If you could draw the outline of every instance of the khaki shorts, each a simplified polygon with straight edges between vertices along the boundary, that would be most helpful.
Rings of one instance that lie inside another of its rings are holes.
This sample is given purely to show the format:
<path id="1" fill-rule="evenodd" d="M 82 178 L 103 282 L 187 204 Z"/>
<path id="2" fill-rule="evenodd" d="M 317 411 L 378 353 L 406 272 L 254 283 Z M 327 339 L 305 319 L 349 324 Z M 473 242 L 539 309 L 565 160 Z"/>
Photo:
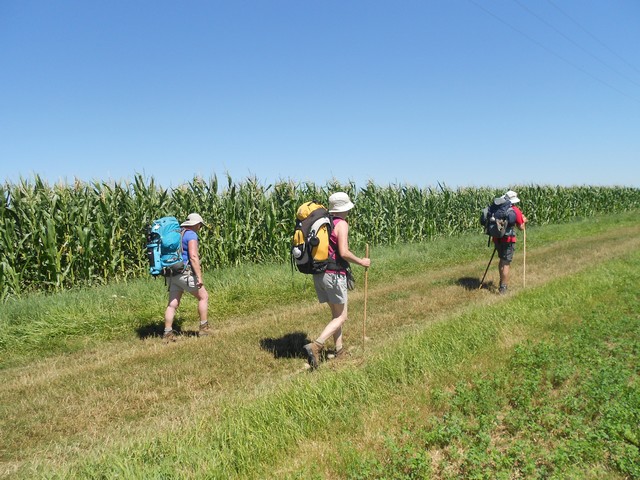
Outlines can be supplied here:
<path id="1" fill-rule="evenodd" d="M 188 270 L 183 273 L 178 275 L 167 277 L 168 291 L 171 292 L 182 292 L 197 293 L 199 289 L 198 289 L 195 276 L 191 270 Z"/>
<path id="2" fill-rule="evenodd" d="M 332 273 L 313 274 L 314 283 L 319 303 L 341 304 L 347 304 L 347 277 L 344 275 Z"/>

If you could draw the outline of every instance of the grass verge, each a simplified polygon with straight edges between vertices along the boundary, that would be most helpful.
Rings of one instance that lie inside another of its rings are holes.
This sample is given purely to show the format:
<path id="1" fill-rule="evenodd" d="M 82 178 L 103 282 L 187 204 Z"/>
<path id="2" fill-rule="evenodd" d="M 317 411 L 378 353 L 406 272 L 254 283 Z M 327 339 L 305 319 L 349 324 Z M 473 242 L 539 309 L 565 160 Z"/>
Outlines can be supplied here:
<path id="1" fill-rule="evenodd" d="M 402 404 L 403 409 L 385 409 L 386 425 L 378 425 L 374 442 L 364 442 L 366 448 L 360 448 L 357 440 L 343 438 L 338 457 L 345 460 L 333 467 L 342 477 L 354 479 L 375 478 L 640 478 L 640 350 L 638 346 L 640 335 L 640 302 L 635 285 L 639 279 L 640 257 L 637 252 L 627 261 L 610 262 L 591 272 L 520 295 L 509 304 L 509 323 L 497 348 L 488 347 L 471 362 L 453 366 L 453 371 L 444 375 L 436 373 L 426 392 L 416 391 L 413 385 L 392 405 Z M 463 316 L 466 332 L 474 334 L 471 314 Z M 516 330 L 520 339 L 514 346 L 509 330 Z"/>
<path id="2" fill-rule="evenodd" d="M 31 295 L 24 298 L 7 300 L 0 311 L 0 369 L 22 365 L 54 355 L 72 353 L 101 345 L 108 341 L 158 337 L 162 332 L 162 317 L 166 300 L 166 290 L 161 279 L 149 278 L 105 286 L 46 295 Z M 211 294 L 210 313 L 214 323 L 224 324 L 239 316 L 253 313 L 257 315 L 272 308 L 299 303 L 313 297 L 313 285 L 308 277 L 292 272 L 290 266 L 280 264 L 243 266 L 207 272 L 205 259 L 205 282 Z M 486 235 L 466 234 L 452 238 L 442 238 L 429 243 L 377 247 L 372 248 L 373 264 L 369 274 L 370 285 L 391 284 L 397 280 L 423 272 L 488 260 L 492 250 L 486 247 Z M 551 225 L 540 228 L 530 228 L 528 238 L 530 252 L 543 246 L 577 238 L 586 238 L 616 228 L 637 226 L 637 211 L 623 214 L 602 216 L 560 225 Z M 197 316 L 191 299 L 186 297 L 176 319 L 176 329 L 188 329 L 197 323 Z M 362 286 L 363 269 L 355 268 L 356 281 Z"/>
<path id="3" fill-rule="evenodd" d="M 204 415 L 155 435 L 124 442 L 119 447 L 49 471 L 35 461 L 30 473 L 56 478 L 268 478 L 278 471 L 278 476 L 294 478 L 441 478 L 584 477 L 637 478 L 640 461 L 637 443 L 640 386 L 638 380 L 638 299 L 636 286 L 640 278 L 640 255 L 634 251 L 622 260 L 609 261 L 589 271 L 527 291 L 492 306 L 472 306 L 465 312 L 424 328 L 411 337 L 398 340 L 372 355 L 367 364 L 358 369 L 326 370 L 319 375 L 294 377 L 275 390 L 248 400 L 234 399 L 226 404 L 221 415 Z"/>

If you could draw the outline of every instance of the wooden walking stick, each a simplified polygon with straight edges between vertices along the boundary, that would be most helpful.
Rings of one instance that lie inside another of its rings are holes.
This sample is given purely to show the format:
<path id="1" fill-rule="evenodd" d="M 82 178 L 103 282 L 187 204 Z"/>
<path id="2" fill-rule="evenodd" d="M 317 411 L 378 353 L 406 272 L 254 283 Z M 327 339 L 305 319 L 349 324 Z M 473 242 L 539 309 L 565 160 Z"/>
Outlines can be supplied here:
<path id="1" fill-rule="evenodd" d="M 523 288 L 527 287 L 526 286 L 526 226 L 523 232 Z"/>
<path id="2" fill-rule="evenodd" d="M 364 356 L 366 333 L 366 328 L 367 308 L 368 286 L 368 267 L 365 268 L 364 285 L 364 304 L 363 321 L 362 332 L 363 352 Z M 366 244 L 365 253 L 365 258 L 369 258 L 369 244 Z"/>
<path id="3" fill-rule="evenodd" d="M 478 289 L 481 289 L 487 273 L 488 271 L 494 256 L 497 250 L 497 247 L 494 247 L 494 249 L 492 255 L 488 264 L 486 268 L 483 276 L 481 281 L 480 282 Z"/>

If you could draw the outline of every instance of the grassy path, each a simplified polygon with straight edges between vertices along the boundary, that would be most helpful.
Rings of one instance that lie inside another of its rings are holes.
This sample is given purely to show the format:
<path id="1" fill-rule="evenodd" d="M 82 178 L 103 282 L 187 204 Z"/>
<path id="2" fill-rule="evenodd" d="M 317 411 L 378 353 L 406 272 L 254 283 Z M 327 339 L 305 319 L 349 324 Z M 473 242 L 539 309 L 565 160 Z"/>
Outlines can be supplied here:
<path id="1" fill-rule="evenodd" d="M 108 472 L 126 472 L 130 462 L 134 465 L 157 462 L 162 474 L 175 454 L 183 454 L 182 477 L 198 478 L 197 471 L 243 471 L 262 458 L 269 458 L 269 452 L 235 448 L 208 463 L 206 459 L 198 460 L 198 449 L 207 454 L 222 437 L 240 433 L 247 438 L 246 428 L 254 422 L 237 412 L 272 412 L 258 422 L 282 431 L 282 445 L 274 445 L 274 453 L 287 451 L 287 462 L 270 460 L 283 475 L 295 475 L 307 458 L 321 459 L 330 454 L 324 436 L 293 449 L 302 434 L 317 425 L 325 428 L 331 405 L 311 419 L 298 433 L 293 424 L 277 425 L 283 409 L 303 416 L 307 397 L 311 412 L 323 405 L 311 392 L 339 388 L 361 392 L 361 402 L 347 403 L 341 413 L 358 412 L 338 429 L 357 432 L 358 442 L 380 451 L 380 426 L 385 418 L 400 423 L 397 409 L 408 390 L 415 393 L 415 379 L 398 385 L 398 392 L 368 391 L 370 387 L 390 386 L 385 381 L 367 376 L 371 369 L 388 373 L 393 378 L 402 362 L 390 361 L 396 351 L 402 352 L 413 336 L 420 336 L 430 325 L 454 323 L 456 318 L 504 309 L 525 312 L 528 307 L 549 311 L 548 304 L 540 307 L 532 293 L 530 306 L 523 305 L 522 295 L 581 276 L 602 275 L 600 266 L 640 252 L 640 226 L 628 215 L 614 221 L 563 226 L 554 235 L 545 230 L 529 234 L 527 249 L 527 290 L 522 290 L 521 249 L 517 253 L 512 271 L 511 294 L 503 298 L 476 287 L 492 250 L 465 247 L 481 241 L 476 237 L 437 242 L 411 250 L 406 247 L 401 262 L 392 248 L 382 251 L 379 266 L 371 268 L 366 352 L 363 356 L 361 335 L 362 287 L 350 295 L 350 318 L 344 338 L 352 356 L 339 364 L 329 362 L 313 375 L 306 375 L 306 361 L 300 354 L 301 345 L 320 331 L 327 319 L 327 308 L 316 304 L 308 281 L 296 279 L 300 299 L 289 298 L 250 303 L 243 314 L 236 311 L 219 319 L 215 334 L 202 340 L 185 334 L 176 344 L 164 345 L 155 337 L 134 341 L 131 336 L 104 342 L 88 341 L 86 348 L 27 361 L 2 369 L 0 388 L 0 474 L 28 477 L 66 469 L 104 455 L 111 465 L 95 460 Z M 506 352 L 536 329 L 513 326 L 486 336 L 498 335 Z M 165 458 L 128 460 L 123 452 L 144 456 L 166 447 L 174 437 L 183 444 Z M 475 354 L 478 362 L 492 363 L 498 351 L 479 349 L 451 355 L 460 355 L 453 364 Z M 348 442 L 340 444 L 343 459 L 356 454 Z M 338 460 L 324 463 L 327 475 L 340 466 Z M 497 264 L 493 265 L 487 280 L 497 282 Z M 374 469 L 376 464 L 358 459 L 358 466 Z M 373 418 L 371 431 L 361 424 L 364 418 Z M 432 374 L 420 373 L 415 377 L 434 382 Z M 188 445 L 195 446 L 193 457 L 184 452 Z M 417 402 L 407 406 L 409 410 L 421 410 Z M 123 465 L 113 465 L 114 455 Z M 203 437 L 212 443 L 203 447 Z M 464 327 L 456 332 L 464 338 Z M 294 396 L 290 403 L 280 400 Z"/>
<path id="2" fill-rule="evenodd" d="M 618 260 L 612 260 L 570 278 L 556 280 L 511 300 L 506 320 L 498 320 L 495 314 L 479 314 L 475 309 L 450 318 L 447 323 L 421 333 L 405 348 L 398 342 L 399 354 L 389 354 L 393 361 L 405 365 L 391 374 L 392 394 L 361 412 L 361 423 L 337 421 L 327 426 L 332 432 L 331 441 L 305 442 L 277 468 L 276 478 L 299 478 L 299 471 L 313 472 L 316 478 L 558 478 L 619 479 L 640 478 L 640 351 L 637 344 L 640 337 L 640 298 L 636 286 L 639 279 L 640 253 L 636 251 Z M 480 338 L 460 342 L 461 332 Z M 468 349 L 474 353 L 467 357 L 458 354 Z M 417 365 L 422 365 L 425 370 L 414 374 Z"/>

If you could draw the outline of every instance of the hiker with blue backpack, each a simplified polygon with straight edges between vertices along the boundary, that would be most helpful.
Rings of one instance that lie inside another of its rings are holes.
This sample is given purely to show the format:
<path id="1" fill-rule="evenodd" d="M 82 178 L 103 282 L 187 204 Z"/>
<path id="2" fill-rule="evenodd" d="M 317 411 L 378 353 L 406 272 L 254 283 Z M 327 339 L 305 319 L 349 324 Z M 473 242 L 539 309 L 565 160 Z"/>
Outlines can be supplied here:
<path id="1" fill-rule="evenodd" d="M 349 262 L 355 263 L 367 269 L 371 263 L 369 258 L 360 258 L 351 252 L 348 244 L 349 226 L 346 220 L 347 213 L 355 206 L 345 192 L 336 192 L 329 197 L 330 230 L 328 250 L 329 261 L 325 270 L 318 273 L 313 273 L 314 285 L 319 303 L 328 303 L 331 311 L 331 319 L 322 332 L 314 341 L 305 345 L 304 349 L 308 357 L 308 362 L 312 369 L 317 368 L 326 342 L 329 338 L 333 337 L 336 354 L 336 358 L 341 358 L 344 354 L 342 331 L 342 327 L 347 319 L 348 279 L 350 272 Z"/>
<path id="2" fill-rule="evenodd" d="M 486 223 L 487 232 L 493 239 L 495 250 L 498 254 L 499 262 L 499 272 L 500 278 L 499 293 L 503 294 L 507 293 L 510 270 L 510 265 L 512 261 L 515 250 L 515 244 L 517 240 L 515 228 L 524 231 L 527 219 L 519 208 L 515 204 L 521 201 L 515 191 L 509 190 L 501 197 L 495 198 L 493 204 L 489 208 L 490 213 Z"/>
<path id="3" fill-rule="evenodd" d="M 205 224 L 201 216 L 196 213 L 191 213 L 184 222 L 180 223 L 180 233 L 181 265 L 177 272 L 166 276 L 169 294 L 168 304 L 164 315 L 165 323 L 163 338 L 166 341 L 176 341 L 176 333 L 173 329 L 173 322 L 184 291 L 192 294 L 198 301 L 198 311 L 200 322 L 198 336 L 205 336 L 209 334 L 208 313 L 208 293 L 204 285 L 198 245 L 199 241 L 198 232 Z"/>

